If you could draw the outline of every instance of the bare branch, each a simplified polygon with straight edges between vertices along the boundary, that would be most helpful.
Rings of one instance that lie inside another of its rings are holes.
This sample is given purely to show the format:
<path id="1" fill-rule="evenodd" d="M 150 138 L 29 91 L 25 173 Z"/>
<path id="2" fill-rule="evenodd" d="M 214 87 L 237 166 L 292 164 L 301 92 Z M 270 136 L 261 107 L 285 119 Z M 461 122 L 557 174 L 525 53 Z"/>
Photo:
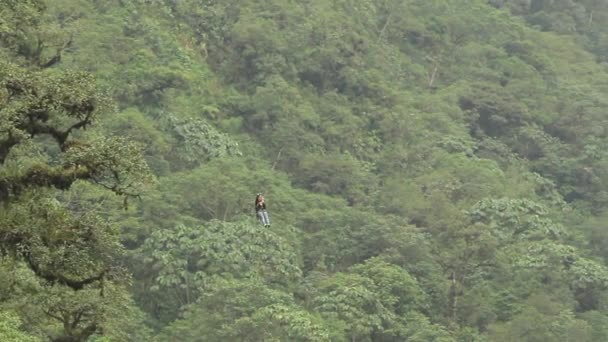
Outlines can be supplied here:
<path id="1" fill-rule="evenodd" d="M 284 148 L 285 147 L 281 147 L 281 148 L 278 153 L 272 166 L 271 169 L 271 170 L 275 171 L 274 170 L 281 157 L 282 152 Z"/>
<path id="2" fill-rule="evenodd" d="M 394 12 L 392 11 L 391 11 L 388 16 L 384 25 L 380 31 L 378 35 L 378 41 L 379 41 L 383 38 L 385 31 L 387 28 L 392 18 Z"/>
<path id="3" fill-rule="evenodd" d="M 433 84 L 436 79 L 437 74 L 440 66 L 441 59 L 438 57 L 433 57 L 427 56 L 426 59 L 432 62 L 432 69 L 431 71 L 427 73 L 428 81 L 428 87 L 431 88 L 433 87 Z"/>

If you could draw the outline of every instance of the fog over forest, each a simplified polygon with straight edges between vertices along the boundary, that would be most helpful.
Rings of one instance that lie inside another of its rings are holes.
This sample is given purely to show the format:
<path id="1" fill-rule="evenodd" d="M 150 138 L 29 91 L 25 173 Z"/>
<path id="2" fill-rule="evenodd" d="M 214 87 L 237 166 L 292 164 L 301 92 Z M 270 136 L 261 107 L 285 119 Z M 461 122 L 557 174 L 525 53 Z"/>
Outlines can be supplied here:
<path id="1" fill-rule="evenodd" d="M 521 342 L 608 341 L 608 0 L 0 0 L 0 341 L 14 342 L 299 342 Z"/>

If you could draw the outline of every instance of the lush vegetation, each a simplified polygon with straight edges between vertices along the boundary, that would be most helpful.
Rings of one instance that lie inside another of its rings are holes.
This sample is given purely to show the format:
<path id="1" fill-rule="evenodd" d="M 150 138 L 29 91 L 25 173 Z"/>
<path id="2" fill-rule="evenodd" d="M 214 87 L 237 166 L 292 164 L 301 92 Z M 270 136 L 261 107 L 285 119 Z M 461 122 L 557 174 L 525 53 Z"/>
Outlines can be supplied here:
<path id="1" fill-rule="evenodd" d="M 0 0 L 0 341 L 608 341 L 608 38 L 608 3 L 604 1 L 544 0 L 305 0 Z M 252 201 L 258 191 L 266 195 L 272 226 L 266 229 L 255 220 Z"/>

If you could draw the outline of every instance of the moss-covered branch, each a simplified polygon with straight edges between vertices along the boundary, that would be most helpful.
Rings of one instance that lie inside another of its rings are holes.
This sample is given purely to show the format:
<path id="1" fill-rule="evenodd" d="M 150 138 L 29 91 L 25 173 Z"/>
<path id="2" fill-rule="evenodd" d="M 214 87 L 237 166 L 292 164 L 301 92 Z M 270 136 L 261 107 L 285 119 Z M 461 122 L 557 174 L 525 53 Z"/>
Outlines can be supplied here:
<path id="1" fill-rule="evenodd" d="M 94 276 L 76 280 L 77 279 L 71 279 L 63 275 L 43 270 L 36 263 L 29 254 L 24 256 L 30 268 L 38 277 L 43 279 L 47 281 L 52 284 L 58 283 L 69 287 L 74 290 L 82 290 L 86 286 L 102 280 L 106 273 L 106 271 L 102 271 L 102 272 Z"/>
<path id="2" fill-rule="evenodd" d="M 12 196 L 17 196 L 27 189 L 37 187 L 55 188 L 61 190 L 69 189 L 74 182 L 79 179 L 88 179 L 91 175 L 91 170 L 83 167 L 73 167 L 65 169 L 58 167 L 52 167 L 44 165 L 39 165 L 29 169 L 24 173 L 17 176 L 0 177 L 0 202 L 6 201 Z"/>

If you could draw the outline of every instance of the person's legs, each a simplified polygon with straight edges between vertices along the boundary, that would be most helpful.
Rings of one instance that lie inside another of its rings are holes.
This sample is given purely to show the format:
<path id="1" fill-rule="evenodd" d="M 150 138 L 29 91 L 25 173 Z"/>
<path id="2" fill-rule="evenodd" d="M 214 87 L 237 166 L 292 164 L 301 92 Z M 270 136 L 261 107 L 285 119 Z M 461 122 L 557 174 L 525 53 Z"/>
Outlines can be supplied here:
<path id="1" fill-rule="evenodd" d="M 270 222 L 268 214 L 266 210 L 261 211 L 263 212 L 264 222 L 265 222 L 264 224 L 268 226 L 270 225 Z"/>
<path id="2" fill-rule="evenodd" d="M 265 211 L 261 210 L 257 212 L 257 215 L 260 222 L 261 223 L 265 225 L 266 225 L 263 212 Z"/>

